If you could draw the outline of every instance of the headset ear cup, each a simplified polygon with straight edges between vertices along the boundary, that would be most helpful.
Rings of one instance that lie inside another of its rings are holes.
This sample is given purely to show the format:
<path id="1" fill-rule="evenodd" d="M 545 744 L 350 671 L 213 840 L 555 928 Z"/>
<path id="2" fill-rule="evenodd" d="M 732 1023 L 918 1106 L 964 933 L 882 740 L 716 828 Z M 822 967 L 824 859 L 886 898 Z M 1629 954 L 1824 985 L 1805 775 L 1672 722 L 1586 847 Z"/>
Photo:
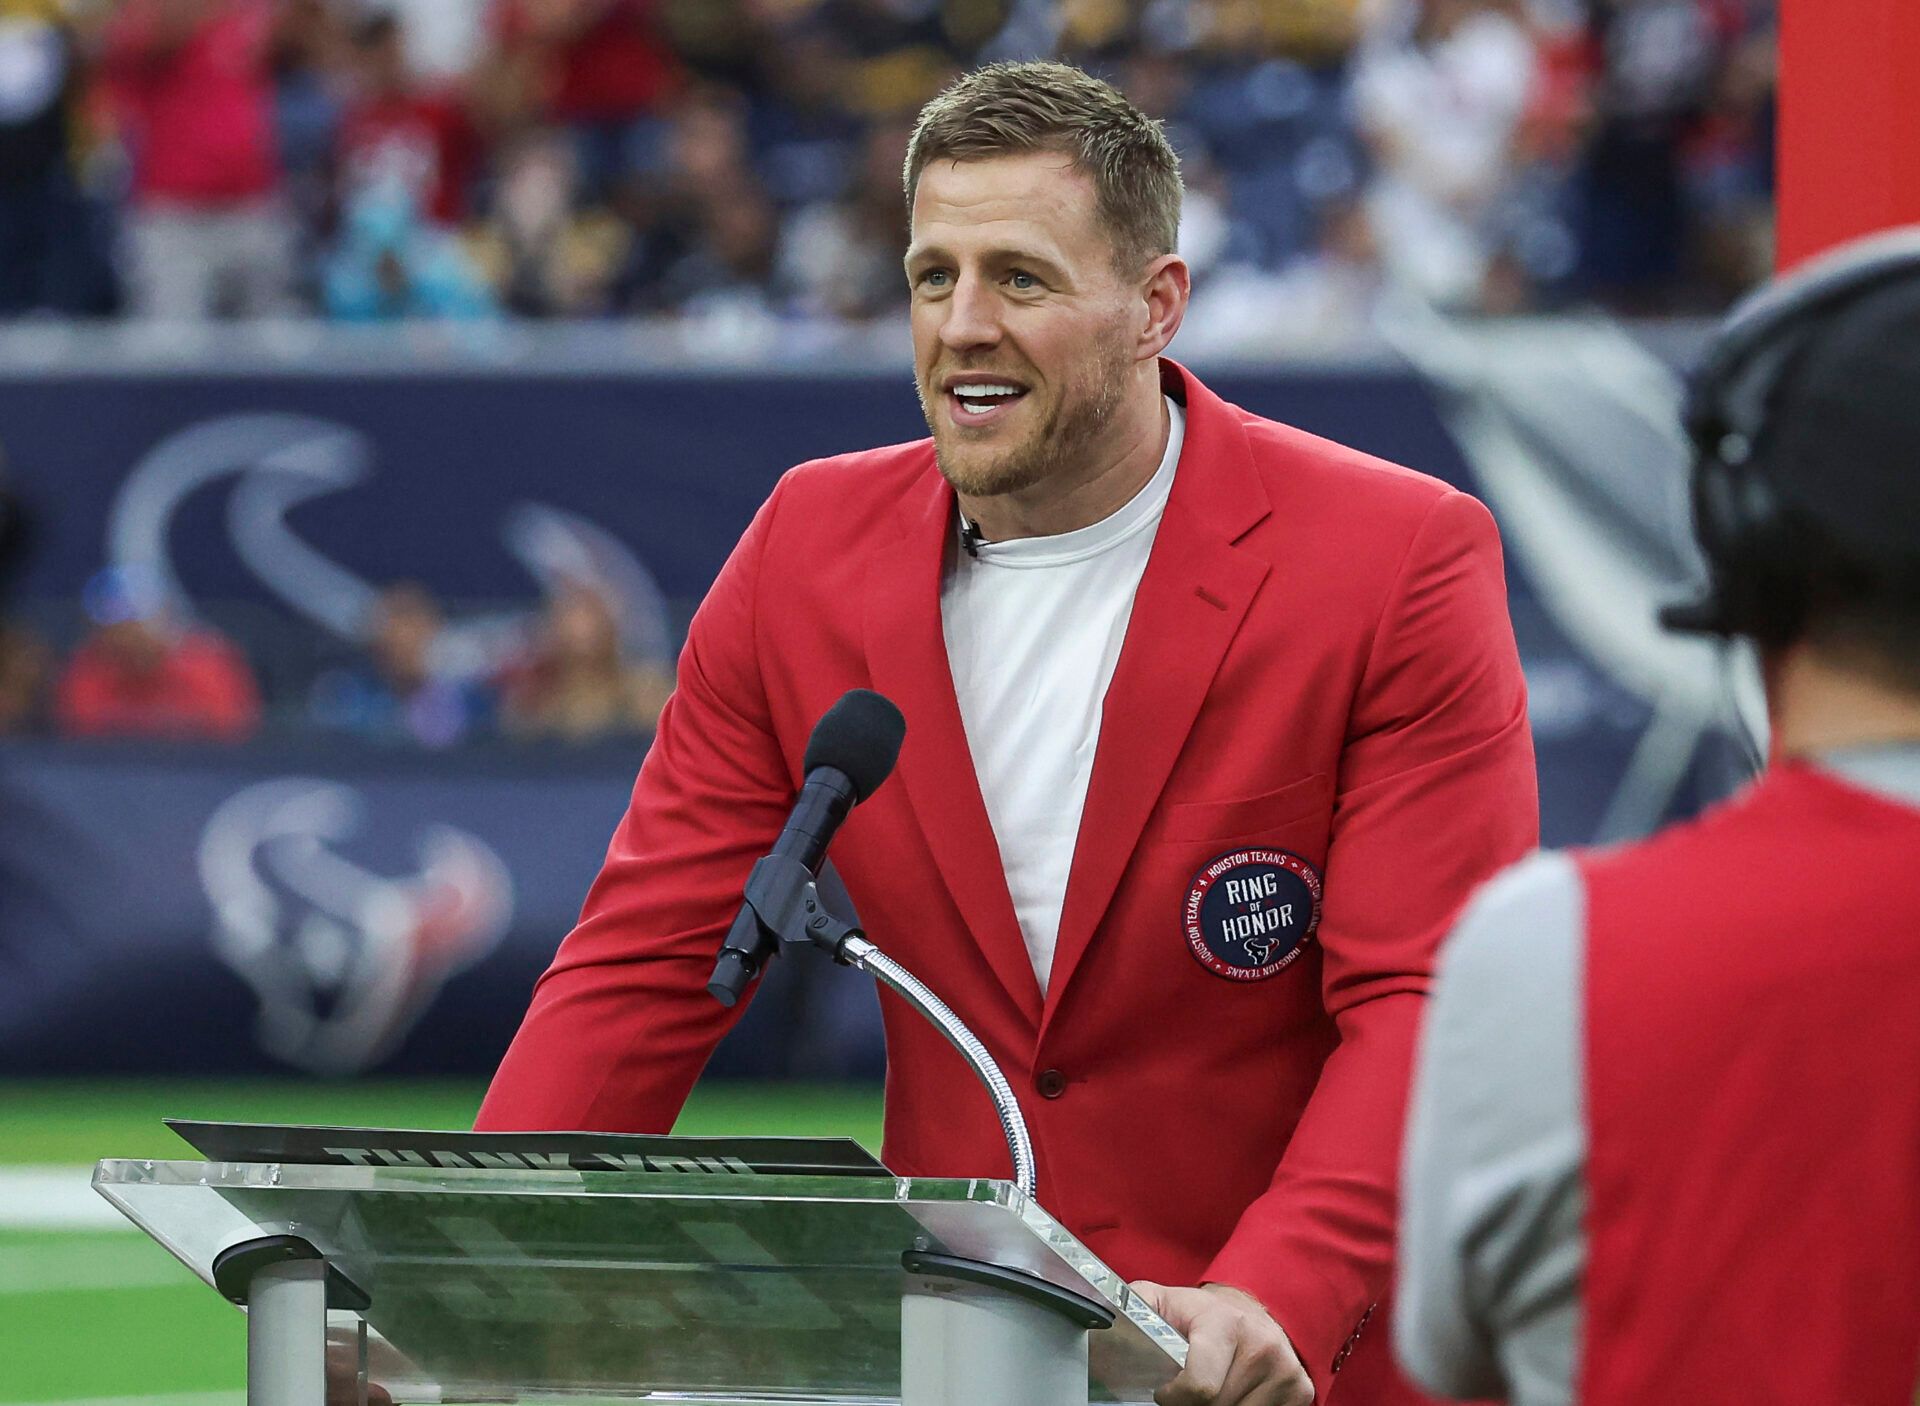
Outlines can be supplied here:
<path id="1" fill-rule="evenodd" d="M 1710 566 L 1715 568 L 1716 575 L 1727 554 L 1727 547 L 1739 534 L 1739 494 L 1733 483 L 1734 471 L 1716 455 L 1704 455 L 1696 468 L 1694 504 L 1697 534 Z"/>
<path id="2" fill-rule="evenodd" d="M 1698 466 L 1696 509 L 1697 532 L 1709 565 L 1711 586 L 1702 614 L 1711 633 L 1750 637 L 1763 646 L 1788 642 L 1803 626 L 1810 585 L 1800 564 L 1805 554 L 1795 523 L 1766 479 L 1748 467 L 1710 456 Z"/>
<path id="3" fill-rule="evenodd" d="M 1669 626 L 1693 632 L 1733 634 L 1733 619 L 1739 614 L 1740 546 L 1739 495 L 1733 484 L 1734 471 L 1711 450 L 1703 449 L 1697 454 L 1692 481 L 1692 502 L 1695 531 L 1707 567 L 1708 577 L 1706 596 L 1697 602 L 1669 608 L 1663 618 Z"/>
<path id="4" fill-rule="evenodd" d="M 1696 464 L 1694 479 L 1695 531 L 1709 570 L 1709 593 L 1698 606 L 1675 615 L 1673 623 L 1722 635 L 1775 636 L 1797 608 L 1798 591 L 1784 573 L 1791 554 L 1790 528 L 1783 519 L 1781 502 L 1764 478 L 1748 462 L 1731 463 L 1716 453 L 1702 453 Z"/>

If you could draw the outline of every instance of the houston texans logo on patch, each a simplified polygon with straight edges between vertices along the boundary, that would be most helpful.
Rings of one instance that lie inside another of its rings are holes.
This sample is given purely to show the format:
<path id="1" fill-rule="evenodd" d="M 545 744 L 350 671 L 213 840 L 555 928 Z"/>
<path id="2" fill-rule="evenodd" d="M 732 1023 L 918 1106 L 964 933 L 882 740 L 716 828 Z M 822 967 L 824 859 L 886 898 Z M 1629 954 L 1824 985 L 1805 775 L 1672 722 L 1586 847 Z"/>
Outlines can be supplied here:
<path id="1" fill-rule="evenodd" d="M 1203 868 L 1192 881 L 1183 912 L 1185 937 L 1195 959 L 1214 974 L 1235 981 L 1259 981 L 1275 975 L 1297 959 L 1318 923 L 1322 881 L 1313 866 L 1291 852 L 1262 848 L 1243 848 L 1218 857 Z"/>

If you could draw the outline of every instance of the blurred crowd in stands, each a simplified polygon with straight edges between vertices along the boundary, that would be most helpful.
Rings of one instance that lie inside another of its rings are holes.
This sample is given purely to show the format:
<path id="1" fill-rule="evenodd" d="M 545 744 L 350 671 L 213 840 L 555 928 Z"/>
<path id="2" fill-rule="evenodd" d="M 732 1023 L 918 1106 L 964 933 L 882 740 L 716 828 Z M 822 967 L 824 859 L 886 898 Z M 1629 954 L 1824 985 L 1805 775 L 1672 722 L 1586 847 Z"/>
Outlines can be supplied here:
<path id="1" fill-rule="evenodd" d="M 1111 77 L 1167 126 L 1183 156 L 1189 195 L 1181 245 L 1199 276 L 1191 326 L 1222 349 L 1340 338 L 1389 286 L 1456 310 L 1502 313 L 1591 302 L 1638 314 L 1715 308 L 1765 272 L 1770 257 L 1774 0 L 0 0 L 0 317 L 66 314 L 176 319 L 293 314 L 341 319 L 674 316 L 719 322 L 886 318 L 903 302 L 900 165 L 915 108 L 966 65 L 997 58 L 1061 55 Z"/>
<path id="2" fill-rule="evenodd" d="M 622 625 L 620 594 L 588 579 L 558 582 L 537 607 L 494 611 L 482 631 L 452 629 L 435 597 L 418 582 L 394 582 L 373 600 L 353 644 L 308 642 L 298 666 L 263 683 L 261 661 L 209 621 L 183 608 L 153 575 L 120 566 L 101 570 L 83 592 L 79 621 L 64 651 L 49 646 L 48 633 L 7 615 L 8 588 L 26 553 L 31 520 L 0 465 L 0 738 L 30 736 L 220 742 L 243 742 L 267 729 L 432 749 L 497 738 L 577 744 L 650 733 L 673 687 L 672 662 L 661 648 L 640 649 Z M 285 643 L 289 623 L 277 618 L 267 633 Z"/>

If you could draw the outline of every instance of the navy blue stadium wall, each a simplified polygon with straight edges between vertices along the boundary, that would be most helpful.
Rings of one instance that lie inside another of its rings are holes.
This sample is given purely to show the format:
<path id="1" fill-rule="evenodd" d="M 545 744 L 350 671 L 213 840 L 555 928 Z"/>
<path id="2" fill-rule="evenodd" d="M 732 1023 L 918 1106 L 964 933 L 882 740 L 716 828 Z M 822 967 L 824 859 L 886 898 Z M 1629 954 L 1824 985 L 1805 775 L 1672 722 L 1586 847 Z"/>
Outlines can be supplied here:
<path id="1" fill-rule="evenodd" d="M 276 736 L 235 749 L 11 742 L 0 753 L 0 1075 L 72 1072 L 482 1073 L 496 1061 L 554 944 L 569 926 L 623 804 L 644 742 L 579 750 L 479 745 L 434 755 Z M 0 449 L 34 519 L 33 553 L 14 585 L 13 610 L 54 619 L 109 559 L 159 560 L 190 599 L 239 607 L 306 631 L 300 582 L 420 580 L 449 599 L 530 599 L 537 584 L 511 542 L 528 504 L 623 546 L 647 568 L 680 619 L 695 604 L 781 470 L 808 457 L 914 437 L 922 428 L 908 379 L 901 377 L 422 375 L 408 376 L 98 376 L 0 381 Z M 1647 710 L 1582 661 L 1516 578 L 1512 605 L 1534 695 L 1547 842 L 1588 840 L 1647 720 Z M 1409 375 L 1374 371 L 1223 373 L 1209 383 L 1247 407 L 1472 487 L 1471 477 L 1421 384 Z M 864 978 L 794 962 L 715 1060 L 715 1074 L 871 1075 L 880 1055 Z"/>

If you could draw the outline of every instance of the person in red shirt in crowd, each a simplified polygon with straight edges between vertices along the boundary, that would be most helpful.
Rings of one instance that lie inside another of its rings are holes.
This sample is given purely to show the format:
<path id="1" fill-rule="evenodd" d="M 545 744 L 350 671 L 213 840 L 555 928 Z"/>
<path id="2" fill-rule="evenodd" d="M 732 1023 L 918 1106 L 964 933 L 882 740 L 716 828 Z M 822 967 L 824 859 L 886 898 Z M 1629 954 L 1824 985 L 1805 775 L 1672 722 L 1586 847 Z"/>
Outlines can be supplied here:
<path id="1" fill-rule="evenodd" d="M 107 101 L 131 157 L 132 185 L 127 216 L 127 302 L 135 316 L 196 321 L 224 309 L 251 316 L 285 310 L 292 267 L 292 220 L 278 197 L 280 180 L 270 64 L 276 17 L 270 0 L 125 0 L 103 35 L 102 67 Z"/>
<path id="2" fill-rule="evenodd" d="M 261 719 L 261 701 L 249 667 L 235 645 L 204 626 L 187 627 L 172 618 L 153 585 L 122 569 L 108 569 L 87 587 L 87 606 L 96 628 L 75 650 L 57 684 L 55 707 L 56 728 L 65 736 L 193 738 L 238 741 L 256 731 Z"/>
<path id="3" fill-rule="evenodd" d="M 398 189 L 412 196 L 416 211 L 441 226 L 457 225 L 467 215 L 467 189 L 478 145 L 477 135 L 460 94 L 420 82 L 409 68 L 401 24 L 393 14 L 383 13 L 366 18 L 353 32 L 352 49 L 355 90 L 342 117 L 337 146 L 343 204 L 372 189 L 389 195 Z"/>
<path id="4" fill-rule="evenodd" d="M 577 156 L 590 198 L 623 177 L 654 165 L 664 136 L 661 114 L 682 85 L 679 66 L 655 19 L 656 0 L 496 0 L 490 17 L 498 51 L 521 68 L 518 75 L 538 116 L 570 128 L 578 147 Z"/>

